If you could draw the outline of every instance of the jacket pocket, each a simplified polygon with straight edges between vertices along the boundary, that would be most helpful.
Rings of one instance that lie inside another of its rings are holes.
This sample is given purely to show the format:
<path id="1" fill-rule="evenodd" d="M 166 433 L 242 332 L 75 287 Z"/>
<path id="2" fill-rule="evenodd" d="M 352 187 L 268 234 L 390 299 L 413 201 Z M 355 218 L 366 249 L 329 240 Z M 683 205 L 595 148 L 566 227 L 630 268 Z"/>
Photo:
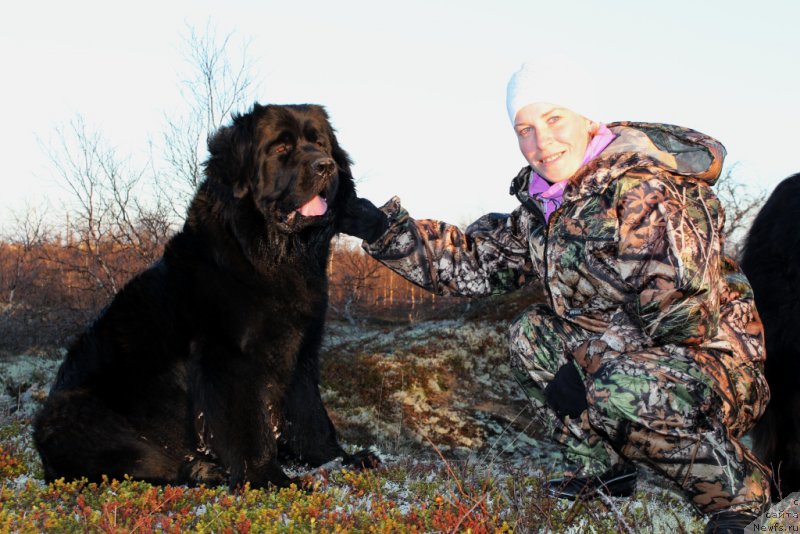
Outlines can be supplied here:
<path id="1" fill-rule="evenodd" d="M 561 217 L 558 222 L 558 226 L 556 230 L 557 234 L 561 237 L 568 240 L 597 241 L 605 241 L 616 240 L 619 234 L 618 229 L 618 220 L 614 218 L 591 217 L 585 218 Z"/>

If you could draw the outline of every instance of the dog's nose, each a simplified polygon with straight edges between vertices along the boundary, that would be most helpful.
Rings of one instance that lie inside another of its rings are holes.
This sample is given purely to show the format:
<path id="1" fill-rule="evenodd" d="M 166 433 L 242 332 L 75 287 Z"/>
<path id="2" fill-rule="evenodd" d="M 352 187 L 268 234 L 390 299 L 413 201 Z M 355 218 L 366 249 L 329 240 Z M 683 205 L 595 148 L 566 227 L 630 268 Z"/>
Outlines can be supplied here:
<path id="1" fill-rule="evenodd" d="M 327 178 L 332 175 L 336 168 L 335 161 L 331 158 L 321 158 L 314 161 L 311 166 L 314 173 Z"/>

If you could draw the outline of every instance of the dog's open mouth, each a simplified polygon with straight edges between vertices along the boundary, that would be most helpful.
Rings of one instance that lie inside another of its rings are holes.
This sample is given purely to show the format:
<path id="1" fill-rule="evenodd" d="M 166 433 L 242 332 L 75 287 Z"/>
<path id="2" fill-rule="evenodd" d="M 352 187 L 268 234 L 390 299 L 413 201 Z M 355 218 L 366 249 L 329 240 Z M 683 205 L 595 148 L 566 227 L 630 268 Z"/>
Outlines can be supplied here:
<path id="1" fill-rule="evenodd" d="M 301 223 L 314 224 L 314 221 L 320 221 L 325 219 L 324 215 L 328 214 L 328 210 L 327 191 L 323 191 L 314 196 L 304 204 L 287 214 L 283 219 L 286 224 L 294 226 Z"/>
<path id="2" fill-rule="evenodd" d="M 315 195 L 311 200 L 296 210 L 296 212 L 305 217 L 319 216 L 324 215 L 327 211 L 327 201 L 322 195 Z"/>

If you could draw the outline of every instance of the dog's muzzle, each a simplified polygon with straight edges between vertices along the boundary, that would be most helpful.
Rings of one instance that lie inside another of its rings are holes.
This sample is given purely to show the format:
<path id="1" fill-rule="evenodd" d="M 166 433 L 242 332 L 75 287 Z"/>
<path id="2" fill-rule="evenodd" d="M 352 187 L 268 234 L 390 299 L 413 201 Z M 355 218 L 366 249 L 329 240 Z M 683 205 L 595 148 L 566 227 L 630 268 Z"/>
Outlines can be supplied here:
<path id="1" fill-rule="evenodd" d="M 331 177 L 336 170 L 336 163 L 332 158 L 326 157 L 324 158 L 320 158 L 316 160 L 311 163 L 311 169 L 314 174 L 324 179 Z"/>

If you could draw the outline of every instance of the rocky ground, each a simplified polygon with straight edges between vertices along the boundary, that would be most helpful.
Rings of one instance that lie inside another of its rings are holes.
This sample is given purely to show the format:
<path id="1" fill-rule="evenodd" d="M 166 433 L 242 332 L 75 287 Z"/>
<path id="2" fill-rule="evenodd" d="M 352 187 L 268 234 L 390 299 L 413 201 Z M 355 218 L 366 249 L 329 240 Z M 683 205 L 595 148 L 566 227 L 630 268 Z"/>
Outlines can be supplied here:
<path id="1" fill-rule="evenodd" d="M 385 461 L 385 467 L 372 475 L 333 475 L 340 467 L 334 463 L 310 473 L 326 488 L 304 503 L 325 508 L 321 521 L 340 508 L 330 525 L 348 525 L 357 531 L 361 512 L 389 530 L 428 531 L 449 530 L 502 531 L 638 532 L 643 529 L 667 532 L 698 530 L 703 523 L 680 497 L 652 473 L 642 473 L 635 499 L 608 499 L 587 506 L 543 497 L 538 488 L 544 477 L 558 473 L 565 463 L 558 450 L 539 436 L 537 420 L 509 371 L 505 346 L 506 323 L 502 320 L 481 321 L 464 318 L 393 324 L 329 322 L 322 358 L 322 394 L 344 443 L 353 449 L 371 445 Z M 0 532 L 5 520 L 19 531 L 34 530 L 40 523 L 25 523 L 20 491 L 53 493 L 41 480 L 41 468 L 30 438 L 30 419 L 47 392 L 64 352 L 60 349 L 20 355 L 0 354 L 0 501 L 7 510 L 0 513 Z M 229 505 L 268 530 L 309 526 L 307 515 L 296 519 L 287 511 L 276 524 L 245 503 Z M 183 497 L 209 501 L 187 505 L 197 518 L 210 507 L 218 507 L 217 519 L 232 511 L 224 505 L 224 492 L 199 496 L 188 491 Z M 73 510 L 72 516 L 49 510 L 45 517 L 80 528 L 103 526 Z M 122 490 L 100 485 L 89 493 L 97 499 L 97 521 Z M 127 490 L 139 496 L 139 483 L 125 482 Z M 215 532 L 214 523 L 180 523 L 184 525 L 204 526 Z M 85 489 L 68 487 L 65 492 L 87 493 Z M 307 472 L 302 466 L 294 467 L 296 474 Z M 315 503 L 322 494 L 328 504 Z M 376 512 L 376 495 L 382 508 Z"/>

